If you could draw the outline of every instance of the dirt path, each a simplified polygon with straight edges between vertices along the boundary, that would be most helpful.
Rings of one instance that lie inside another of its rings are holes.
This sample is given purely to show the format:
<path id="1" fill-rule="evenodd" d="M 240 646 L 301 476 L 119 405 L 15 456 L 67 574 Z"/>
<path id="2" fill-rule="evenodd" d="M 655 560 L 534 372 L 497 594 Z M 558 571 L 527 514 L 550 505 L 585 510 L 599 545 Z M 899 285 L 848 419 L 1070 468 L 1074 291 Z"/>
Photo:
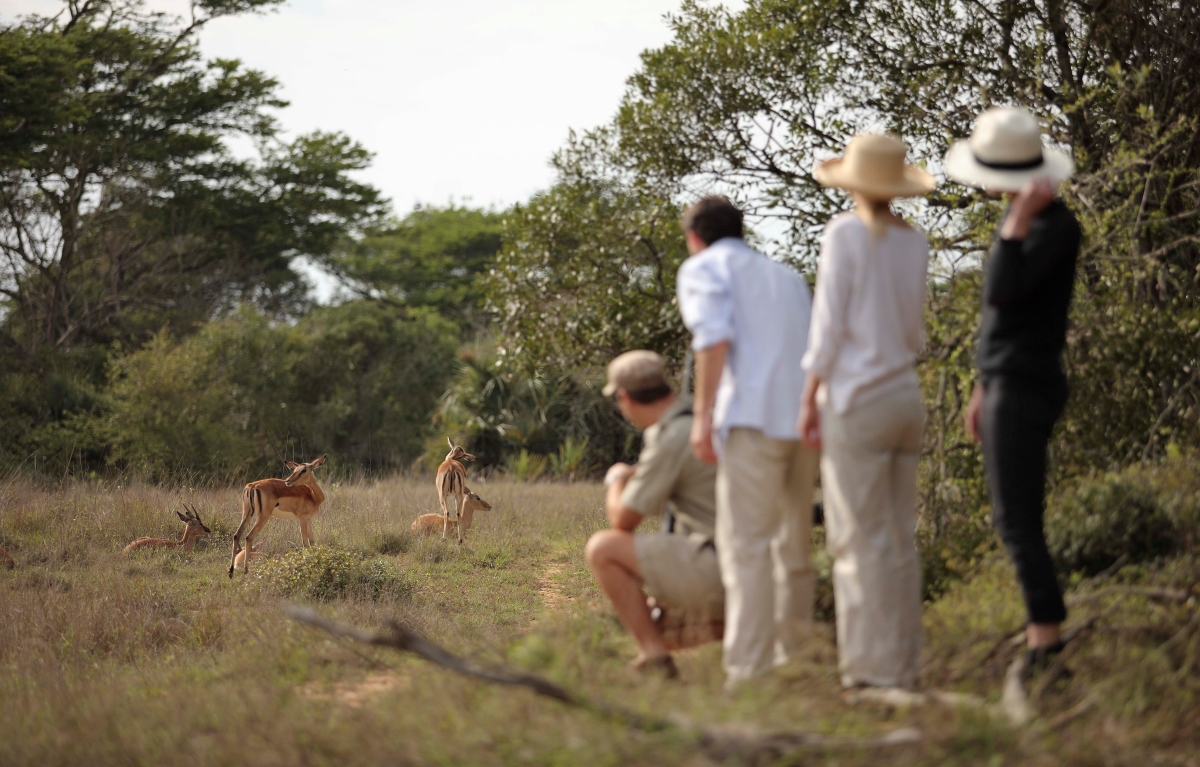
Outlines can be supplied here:
<path id="1" fill-rule="evenodd" d="M 396 671 L 381 671 L 368 674 L 363 680 L 353 683 L 338 683 L 327 689 L 321 682 L 312 681 L 302 686 L 298 693 L 300 697 L 313 700 L 333 700 L 354 708 L 359 708 L 368 700 L 388 691 L 407 688 L 411 680 L 405 675 Z"/>
<path id="2" fill-rule="evenodd" d="M 566 565 L 562 563 L 550 563 L 543 570 L 538 579 L 538 591 L 546 608 L 551 611 L 557 612 L 562 610 L 567 604 L 576 601 L 574 597 L 569 597 L 564 593 L 560 584 L 555 579 L 565 570 Z"/>

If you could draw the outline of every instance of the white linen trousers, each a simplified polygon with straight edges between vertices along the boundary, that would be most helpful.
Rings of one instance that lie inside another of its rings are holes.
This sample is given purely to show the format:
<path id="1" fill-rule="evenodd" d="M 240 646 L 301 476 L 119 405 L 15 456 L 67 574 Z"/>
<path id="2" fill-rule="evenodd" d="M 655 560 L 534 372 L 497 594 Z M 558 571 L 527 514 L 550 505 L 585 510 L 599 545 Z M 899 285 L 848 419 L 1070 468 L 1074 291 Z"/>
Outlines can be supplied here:
<path id="1" fill-rule="evenodd" d="M 822 458 L 821 471 L 827 545 L 834 558 L 833 573 L 839 665 L 843 685 L 914 687 L 919 678 L 922 622 L 920 568 L 915 537 L 917 498 L 917 470 L 925 412 L 919 388 L 914 386 L 889 392 L 840 414 L 827 403 L 821 407 Z"/>

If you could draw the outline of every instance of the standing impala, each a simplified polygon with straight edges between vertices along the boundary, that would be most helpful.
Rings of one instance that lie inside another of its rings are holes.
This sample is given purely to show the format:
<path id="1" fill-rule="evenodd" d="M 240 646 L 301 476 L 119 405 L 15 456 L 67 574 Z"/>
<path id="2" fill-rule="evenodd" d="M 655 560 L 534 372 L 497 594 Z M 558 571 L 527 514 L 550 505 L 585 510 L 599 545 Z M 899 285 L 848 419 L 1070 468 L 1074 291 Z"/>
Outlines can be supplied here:
<path id="1" fill-rule="evenodd" d="M 451 449 L 437 471 L 435 480 L 443 517 L 443 525 L 442 536 L 444 541 L 451 521 L 446 502 L 448 495 L 452 495 L 456 501 L 454 519 L 457 529 L 457 540 L 460 545 L 463 541 L 464 526 L 457 523 L 464 506 L 464 501 L 466 472 L 460 460 L 475 461 L 475 457 L 456 444 L 447 436 L 448 443 Z"/>
<path id="2" fill-rule="evenodd" d="M 244 535 L 246 543 L 245 550 L 252 550 L 255 539 L 273 515 L 281 518 L 298 520 L 304 546 L 314 543 L 311 526 L 326 496 L 315 479 L 314 470 L 326 461 L 325 455 L 308 463 L 284 462 L 292 473 L 285 479 L 270 478 L 249 483 L 244 489 L 241 521 L 233 538 L 231 560 L 228 574 L 232 579 Z M 241 561 L 243 573 L 248 572 L 248 556 Z"/>

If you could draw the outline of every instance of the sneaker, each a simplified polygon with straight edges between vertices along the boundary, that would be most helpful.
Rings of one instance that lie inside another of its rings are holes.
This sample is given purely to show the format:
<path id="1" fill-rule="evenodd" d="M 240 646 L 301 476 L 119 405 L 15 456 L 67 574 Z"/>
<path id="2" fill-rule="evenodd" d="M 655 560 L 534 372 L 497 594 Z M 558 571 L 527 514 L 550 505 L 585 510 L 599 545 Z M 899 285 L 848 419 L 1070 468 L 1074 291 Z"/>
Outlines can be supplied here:
<path id="1" fill-rule="evenodd" d="M 1060 641 L 1052 645 L 1038 648 L 1026 649 L 1026 656 L 1025 679 L 1027 681 L 1048 671 L 1055 665 L 1066 646 L 1065 642 Z M 1071 672 L 1064 667 L 1060 667 L 1059 677 L 1071 678 Z"/>

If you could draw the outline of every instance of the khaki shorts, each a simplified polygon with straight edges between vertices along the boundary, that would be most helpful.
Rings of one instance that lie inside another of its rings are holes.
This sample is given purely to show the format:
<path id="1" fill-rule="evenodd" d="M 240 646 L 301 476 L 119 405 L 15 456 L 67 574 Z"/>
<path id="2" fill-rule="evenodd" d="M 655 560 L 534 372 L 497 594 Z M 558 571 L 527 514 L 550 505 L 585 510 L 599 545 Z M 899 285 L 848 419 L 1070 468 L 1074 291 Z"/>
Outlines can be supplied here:
<path id="1" fill-rule="evenodd" d="M 715 616 L 723 615 L 725 594 L 715 549 L 702 535 L 652 534 L 634 534 L 635 555 L 647 591 L 659 604 L 680 607 L 708 608 Z"/>

